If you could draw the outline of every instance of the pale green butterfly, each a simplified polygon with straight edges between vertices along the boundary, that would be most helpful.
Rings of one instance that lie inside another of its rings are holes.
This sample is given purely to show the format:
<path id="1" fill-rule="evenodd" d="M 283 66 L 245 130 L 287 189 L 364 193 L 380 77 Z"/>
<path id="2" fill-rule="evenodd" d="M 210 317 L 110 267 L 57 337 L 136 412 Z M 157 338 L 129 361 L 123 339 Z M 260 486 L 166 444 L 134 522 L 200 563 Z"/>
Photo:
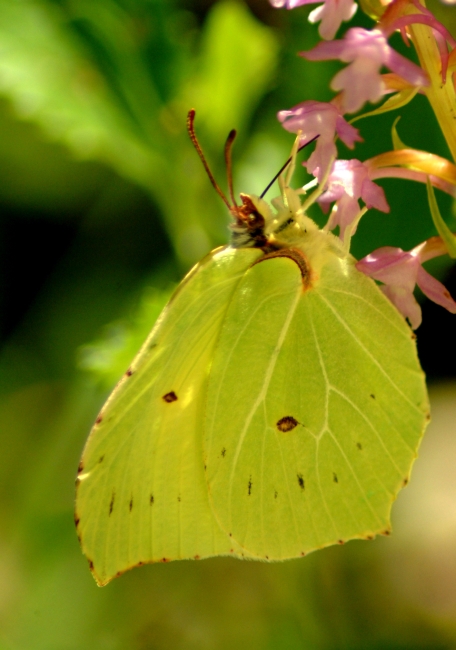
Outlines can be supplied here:
<path id="1" fill-rule="evenodd" d="M 261 197 L 242 195 L 243 206 L 230 208 L 234 218 L 232 244 L 213 251 L 187 274 L 134 360 L 99 414 L 84 450 L 77 478 L 76 522 L 82 549 L 100 586 L 132 567 L 146 563 L 224 555 L 265 560 L 281 560 L 302 556 L 313 550 L 355 538 L 372 539 L 377 533 L 390 534 L 390 507 L 407 478 L 429 415 L 426 387 L 411 329 L 374 283 L 355 268 L 354 261 L 334 235 L 321 230 L 303 212 L 299 195 L 288 187 L 297 147 L 282 187 L 282 198 L 274 200 L 276 215 Z M 231 133 L 226 148 L 230 178 Z M 191 138 L 195 141 L 192 112 L 189 117 Z"/>

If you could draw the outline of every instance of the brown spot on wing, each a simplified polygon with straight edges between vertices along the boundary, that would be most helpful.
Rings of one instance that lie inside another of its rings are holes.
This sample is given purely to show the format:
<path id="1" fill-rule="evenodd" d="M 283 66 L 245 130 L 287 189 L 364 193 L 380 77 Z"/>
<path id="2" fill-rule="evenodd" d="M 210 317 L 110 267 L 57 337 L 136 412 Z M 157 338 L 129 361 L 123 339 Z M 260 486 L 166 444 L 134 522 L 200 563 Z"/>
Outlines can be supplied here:
<path id="1" fill-rule="evenodd" d="M 294 417 L 290 416 L 285 416 L 277 421 L 276 426 L 278 430 L 282 432 L 286 432 L 290 431 L 296 427 L 299 423 L 298 422 Z"/>
<path id="2" fill-rule="evenodd" d="M 163 395 L 162 399 L 167 403 L 171 403 L 178 400 L 178 398 L 175 392 L 173 391 L 171 391 Z"/>
<path id="3" fill-rule="evenodd" d="M 305 482 L 302 474 L 298 474 L 297 477 L 298 483 L 300 488 L 303 490 L 305 489 Z"/>

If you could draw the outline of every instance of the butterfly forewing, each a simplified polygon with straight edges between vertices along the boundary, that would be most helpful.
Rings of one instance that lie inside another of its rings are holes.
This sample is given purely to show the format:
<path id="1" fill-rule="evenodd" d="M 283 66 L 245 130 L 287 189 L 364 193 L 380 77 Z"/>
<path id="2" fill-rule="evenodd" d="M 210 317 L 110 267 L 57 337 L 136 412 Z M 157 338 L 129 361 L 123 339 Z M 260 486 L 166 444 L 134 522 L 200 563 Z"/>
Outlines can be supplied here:
<path id="1" fill-rule="evenodd" d="M 223 529 L 252 555 L 269 559 L 293 558 L 320 547 L 358 537 L 369 537 L 389 530 L 389 514 L 393 500 L 408 475 L 425 425 L 428 409 L 425 385 L 410 329 L 372 281 L 357 272 L 350 260 L 334 257 L 311 288 L 303 285 L 299 267 L 290 259 L 267 259 L 252 267 L 242 279 L 227 311 L 210 372 L 204 441 L 209 492 L 214 512 Z"/>
<path id="2" fill-rule="evenodd" d="M 262 253 L 252 249 L 240 251 L 226 249 L 213 253 L 200 263 L 179 288 L 140 352 L 100 413 L 84 451 L 78 477 L 76 521 L 83 549 L 90 562 L 97 581 L 102 585 L 116 575 L 140 563 L 243 552 L 219 526 L 210 508 L 204 473 L 202 447 L 202 428 L 208 371 L 227 306 L 244 272 Z"/>

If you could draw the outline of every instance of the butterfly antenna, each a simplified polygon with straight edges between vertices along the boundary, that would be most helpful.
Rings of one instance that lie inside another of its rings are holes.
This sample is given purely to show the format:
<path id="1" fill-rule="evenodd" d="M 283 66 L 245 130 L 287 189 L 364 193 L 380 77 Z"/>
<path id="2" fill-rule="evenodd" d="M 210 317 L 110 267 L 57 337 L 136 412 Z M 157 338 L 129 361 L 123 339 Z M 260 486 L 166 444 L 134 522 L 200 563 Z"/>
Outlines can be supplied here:
<path id="1" fill-rule="evenodd" d="M 226 197 L 217 183 L 209 167 L 202 150 L 195 133 L 194 127 L 195 111 L 194 109 L 191 109 L 188 114 L 187 119 L 187 128 L 189 135 L 196 150 L 202 162 L 206 172 L 213 186 L 228 208 L 231 210 L 231 207 Z"/>
<path id="2" fill-rule="evenodd" d="M 273 178 L 267 186 L 260 196 L 262 199 L 274 183 L 288 166 L 292 160 L 292 155 L 284 164 L 279 171 Z M 319 137 L 319 133 L 310 140 L 299 147 L 297 151 L 298 152 L 300 151 L 308 145 L 315 141 Z"/>
<path id="3" fill-rule="evenodd" d="M 231 153 L 233 144 L 237 134 L 236 130 L 232 129 L 227 138 L 224 151 L 228 185 L 230 197 L 232 204 L 233 208 L 238 207 L 235 199 L 233 187 L 232 164 L 232 157 Z"/>

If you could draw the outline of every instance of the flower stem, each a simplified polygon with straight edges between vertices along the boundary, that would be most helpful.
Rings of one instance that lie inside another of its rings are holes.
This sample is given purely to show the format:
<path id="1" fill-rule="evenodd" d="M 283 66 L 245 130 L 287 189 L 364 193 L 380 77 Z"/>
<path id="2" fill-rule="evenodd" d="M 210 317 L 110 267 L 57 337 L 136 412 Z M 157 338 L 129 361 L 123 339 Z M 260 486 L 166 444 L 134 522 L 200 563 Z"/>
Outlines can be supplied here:
<path id="1" fill-rule="evenodd" d="M 435 114 L 452 156 L 456 162 L 456 95 L 451 72 L 448 71 L 446 82 L 442 82 L 440 54 L 431 29 L 427 26 L 415 24 L 408 27 L 422 68 L 429 74 L 430 85 L 423 90 L 427 97 Z M 420 0 L 422 5 L 425 6 L 424 0 Z"/>

